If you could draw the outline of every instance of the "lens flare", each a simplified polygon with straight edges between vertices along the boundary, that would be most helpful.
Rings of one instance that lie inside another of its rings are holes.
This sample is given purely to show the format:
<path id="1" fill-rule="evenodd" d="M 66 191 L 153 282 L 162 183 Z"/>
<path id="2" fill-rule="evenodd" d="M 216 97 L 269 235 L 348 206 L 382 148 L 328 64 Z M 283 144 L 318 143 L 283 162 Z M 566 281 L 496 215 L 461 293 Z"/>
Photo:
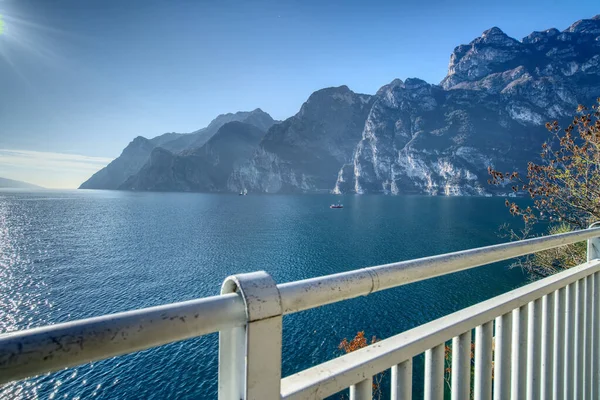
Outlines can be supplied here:
<path id="1" fill-rule="evenodd" d="M 27 65 L 42 65 L 60 69 L 66 68 L 69 64 L 67 58 L 61 54 L 61 48 L 83 38 L 81 38 L 68 31 L 44 24 L 39 23 L 39 11 L 18 9 L 15 1 L 10 9 L 6 3 L 0 3 L 0 71 L 4 65 L 16 75 L 26 82 L 28 73 Z"/>

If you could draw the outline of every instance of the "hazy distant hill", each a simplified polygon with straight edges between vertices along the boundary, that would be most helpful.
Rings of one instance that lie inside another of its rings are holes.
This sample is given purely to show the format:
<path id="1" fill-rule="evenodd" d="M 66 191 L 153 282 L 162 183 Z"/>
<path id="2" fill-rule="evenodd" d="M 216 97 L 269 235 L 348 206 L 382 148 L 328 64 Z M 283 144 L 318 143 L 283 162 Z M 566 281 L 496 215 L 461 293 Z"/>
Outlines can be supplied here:
<path id="1" fill-rule="evenodd" d="M 32 188 L 30 189 L 37 188 L 41 188 L 43 187 L 24 182 L 0 177 L 0 188 Z"/>
<path id="2" fill-rule="evenodd" d="M 152 151 L 149 160 L 137 174 L 131 176 L 120 188 L 127 190 L 179 191 L 222 192 L 228 190 L 228 179 L 236 167 L 251 156 L 266 132 L 253 124 L 236 121 L 232 121 L 223 125 L 202 147 L 175 154 L 161 147 L 157 147 Z"/>
<path id="3" fill-rule="evenodd" d="M 189 134 L 169 133 L 150 139 L 140 136 L 136 137 L 123 151 L 121 155 L 105 167 L 96 173 L 80 186 L 80 189 L 117 189 L 127 180 L 139 172 L 150 159 L 151 154 L 158 147 L 171 153 L 176 154 L 200 148 L 212 138 L 224 124 L 235 121 L 243 122 L 254 126 L 265 132 L 274 124 L 278 122 L 272 119 L 270 115 L 259 109 L 251 111 L 223 114 L 218 116 L 206 127 Z M 156 154 L 161 154 L 159 149 Z"/>

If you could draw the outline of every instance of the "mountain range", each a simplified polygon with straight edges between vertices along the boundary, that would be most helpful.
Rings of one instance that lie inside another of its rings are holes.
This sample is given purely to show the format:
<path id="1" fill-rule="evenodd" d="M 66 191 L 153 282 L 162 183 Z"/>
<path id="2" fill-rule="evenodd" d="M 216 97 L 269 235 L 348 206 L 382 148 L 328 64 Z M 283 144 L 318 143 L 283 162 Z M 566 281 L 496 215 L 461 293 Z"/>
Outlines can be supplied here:
<path id="1" fill-rule="evenodd" d="M 233 122 L 239 122 L 256 127 L 264 133 L 276 122 L 269 115 L 260 109 L 248 112 L 239 112 L 219 115 L 206 127 L 188 134 L 174 133 L 167 133 L 150 139 L 140 136 L 136 137 L 123 151 L 120 156 L 95 174 L 80 186 L 80 189 L 121 189 L 125 182 L 131 178 L 130 184 L 134 181 L 133 177 L 140 172 L 147 164 L 152 164 L 159 157 L 166 154 L 186 156 L 194 154 L 195 150 L 202 148 L 211 138 L 217 134 L 224 125 Z M 156 184 L 142 190 L 157 190 Z M 150 165 L 143 171 L 155 170 Z M 164 186 L 166 190 L 177 190 L 173 187 L 168 188 Z M 133 186 L 127 187 L 133 190 Z"/>
<path id="2" fill-rule="evenodd" d="M 152 139 L 138 137 L 131 142 L 119 157 L 84 183 L 81 188 L 102 189 L 220 192 L 235 192 L 246 189 L 252 192 L 271 193 L 310 192 L 469 195 L 490 195 L 504 189 L 487 186 L 487 166 L 502 170 L 524 170 L 528 161 L 538 159 L 541 144 L 549 137 L 544 122 L 557 120 L 568 123 L 578 104 L 592 104 L 600 94 L 600 16 L 578 21 L 562 32 L 556 29 L 534 32 L 518 41 L 495 26 L 470 43 L 457 46 L 451 55 L 447 76 L 438 84 L 431 84 L 419 79 L 394 80 L 372 95 L 355 93 L 345 86 L 322 89 L 312 94 L 295 115 L 281 122 L 275 121 L 261 109 L 218 116 L 205 128 L 189 134 L 168 133 Z"/>

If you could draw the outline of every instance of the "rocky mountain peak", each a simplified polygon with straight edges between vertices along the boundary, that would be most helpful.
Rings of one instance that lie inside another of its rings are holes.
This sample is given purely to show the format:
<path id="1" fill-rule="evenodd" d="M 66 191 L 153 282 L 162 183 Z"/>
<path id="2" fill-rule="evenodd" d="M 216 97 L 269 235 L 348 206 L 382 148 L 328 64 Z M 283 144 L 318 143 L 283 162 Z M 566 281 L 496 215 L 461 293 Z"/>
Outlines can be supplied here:
<path id="1" fill-rule="evenodd" d="M 277 122 L 270 115 L 259 108 L 257 108 L 249 113 L 247 116 L 239 121 L 237 122 L 242 122 L 247 123 L 256 127 L 266 132 L 272 126 Z"/>
<path id="2" fill-rule="evenodd" d="M 396 87 L 403 85 L 405 83 L 400 79 L 396 78 L 391 82 L 390 83 L 383 86 L 377 91 L 376 96 L 380 96 L 384 94 L 387 91 L 389 91 Z"/>
<path id="3" fill-rule="evenodd" d="M 476 81 L 492 73 L 506 70 L 507 64 L 514 63 L 513 61 L 529 51 L 521 42 L 508 36 L 500 28 L 494 27 L 483 32 L 482 36 L 475 39 L 468 45 L 461 45 L 455 48 L 451 56 L 449 65 L 448 74 L 441 83 L 442 87 L 449 89 L 462 82 L 469 81 Z"/>
<path id="4" fill-rule="evenodd" d="M 214 118 L 206 128 L 208 130 L 212 130 L 216 131 L 227 122 L 236 121 L 242 121 L 252 114 L 266 114 L 261 109 L 256 109 L 252 111 L 242 111 L 234 113 L 219 114 L 215 119 Z"/>
<path id="5" fill-rule="evenodd" d="M 130 144 L 144 143 L 150 139 L 148 139 L 142 136 L 138 136 L 134 138 Z"/>
<path id="6" fill-rule="evenodd" d="M 471 44 L 491 44 L 510 47 L 518 45 L 518 41 L 510 37 L 503 32 L 499 27 L 493 27 L 483 32 L 481 37 L 474 40 Z"/>
<path id="7" fill-rule="evenodd" d="M 148 139 L 142 136 L 137 136 L 137 137 L 133 139 L 123 151 L 123 154 L 125 154 L 133 152 L 137 152 L 141 149 L 148 149 L 149 151 L 155 147 L 153 143 Z"/>
<path id="8" fill-rule="evenodd" d="M 600 15 L 597 15 L 590 19 L 583 19 L 576 22 L 569 27 L 564 32 L 578 33 L 585 34 L 591 34 L 596 35 L 600 34 Z"/>
<path id="9" fill-rule="evenodd" d="M 307 102 L 317 99 L 322 99 L 326 97 L 333 97 L 336 95 L 355 94 L 352 90 L 351 91 L 347 85 L 343 85 L 336 87 L 330 87 L 318 90 L 312 93 L 307 100 Z"/>
<path id="10" fill-rule="evenodd" d="M 436 101 L 433 95 L 433 90 L 434 86 L 421 79 L 415 78 L 408 78 L 403 82 L 398 79 L 389 84 L 384 86 L 378 90 L 376 97 L 376 102 L 381 106 L 396 109 L 400 109 L 405 110 L 419 108 L 425 108 L 429 109 L 435 105 Z"/>
<path id="11" fill-rule="evenodd" d="M 418 78 L 407 78 L 405 82 L 404 83 L 404 87 L 409 90 L 420 89 L 422 88 L 431 86 L 430 84 L 423 80 Z"/>
<path id="12" fill-rule="evenodd" d="M 488 30 L 468 45 L 458 46 L 451 55 L 448 73 L 440 85 L 445 89 L 468 89 L 492 91 L 498 93 L 513 89 L 517 86 L 527 87 L 521 92 L 529 92 L 544 85 L 539 79 L 552 80 L 555 87 L 553 92 L 561 94 L 558 99 L 545 96 L 543 101 L 530 98 L 545 107 L 556 101 L 569 105 L 575 97 L 564 90 L 560 81 L 564 77 L 579 73 L 596 74 L 599 59 L 593 58 L 600 53 L 600 42 L 594 39 L 600 35 L 600 19 L 595 18 L 579 20 L 562 32 L 555 28 L 533 32 L 519 41 L 509 37 L 497 27 Z"/>
<path id="13" fill-rule="evenodd" d="M 471 42 L 471 46 L 477 47 L 483 45 L 493 45 L 503 47 L 518 47 L 521 43 L 515 39 L 510 37 L 506 34 L 498 27 L 493 27 L 483 32 L 481 37 L 477 38 Z"/>
<path id="14" fill-rule="evenodd" d="M 367 104 L 372 96 L 362 94 L 358 94 L 354 92 L 345 85 L 342 86 L 325 88 L 312 93 L 307 100 L 302 106 L 297 116 L 300 117 L 311 115 L 320 115 L 333 107 L 333 108 L 356 104 Z"/>
<path id="15" fill-rule="evenodd" d="M 483 32 L 482 37 L 489 37 L 501 35 L 502 36 L 506 36 L 506 35 L 500 28 L 496 27 L 493 27 Z"/>
<path id="16" fill-rule="evenodd" d="M 535 31 L 530 34 L 522 39 L 522 43 L 529 44 L 537 43 L 541 41 L 546 41 L 550 38 L 554 37 L 560 34 L 559 30 L 555 28 L 551 28 L 540 32 L 539 31 Z"/>

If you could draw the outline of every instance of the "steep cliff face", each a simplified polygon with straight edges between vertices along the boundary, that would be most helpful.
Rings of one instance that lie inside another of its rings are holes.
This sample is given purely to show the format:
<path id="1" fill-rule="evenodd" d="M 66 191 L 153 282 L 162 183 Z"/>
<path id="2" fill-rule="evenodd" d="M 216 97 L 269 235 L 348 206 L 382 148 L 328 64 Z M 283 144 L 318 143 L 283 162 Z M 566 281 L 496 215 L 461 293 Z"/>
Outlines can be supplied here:
<path id="1" fill-rule="evenodd" d="M 481 195 L 487 192 L 487 166 L 512 169 L 516 164 L 516 160 L 532 155 L 539 147 L 545 132 L 532 122 L 523 123 L 512 119 L 509 112 L 500 108 L 500 96 L 480 91 L 474 92 L 460 89 L 449 91 L 416 79 L 410 79 L 405 82 L 397 81 L 381 90 L 366 121 L 363 137 L 356 148 L 353 161 L 340 170 L 334 192 L 375 193 L 419 193 L 451 195 Z"/>
<path id="2" fill-rule="evenodd" d="M 234 121 L 227 123 L 220 128 L 202 147 L 175 154 L 165 149 L 158 147 L 153 150 L 149 159 L 140 171 L 128 179 L 118 188 L 126 190 L 175 191 L 194 191 L 211 192 L 227 190 L 227 181 L 240 161 L 248 159 L 259 143 L 265 132 L 251 124 Z"/>
<path id="3" fill-rule="evenodd" d="M 305 192 L 330 191 L 335 181 L 340 166 L 351 159 L 353 150 L 361 135 L 366 117 L 372 104 L 372 96 L 354 93 L 346 86 L 323 89 L 312 94 L 296 115 L 271 128 L 262 140 L 252 158 L 235 169 L 228 182 L 229 191 L 237 191 L 245 188 L 252 191 L 269 193 L 284 192 Z"/>
<path id="4" fill-rule="evenodd" d="M 223 114 L 218 116 L 206 127 L 188 134 L 174 133 L 168 133 L 149 139 L 139 136 L 130 143 L 118 158 L 114 160 L 106 167 L 95 174 L 80 186 L 80 189 L 119 189 L 127 179 L 138 173 L 150 158 L 151 153 L 157 148 L 167 151 L 157 150 L 156 157 L 160 158 L 169 153 L 175 154 L 202 147 L 212 137 L 227 123 L 238 121 L 250 124 L 265 132 L 276 122 L 271 116 L 260 109 L 256 109 L 252 111 Z"/>
<path id="5" fill-rule="evenodd" d="M 469 44 L 457 47 L 451 57 L 448 75 L 438 86 L 414 79 L 393 82 L 380 90 L 367 119 L 361 140 L 355 150 L 353 160 L 340 169 L 334 193 L 420 193 L 454 195 L 488 194 L 492 188 L 486 184 L 488 165 L 505 171 L 526 167 L 526 163 L 538 156 L 540 146 L 548 136 L 543 123 L 555 119 L 563 120 L 573 115 L 578 103 L 590 104 L 600 93 L 600 18 L 590 20 L 579 21 L 563 32 L 552 29 L 542 32 L 535 32 L 520 41 L 510 38 L 498 28 L 492 28 Z"/>

